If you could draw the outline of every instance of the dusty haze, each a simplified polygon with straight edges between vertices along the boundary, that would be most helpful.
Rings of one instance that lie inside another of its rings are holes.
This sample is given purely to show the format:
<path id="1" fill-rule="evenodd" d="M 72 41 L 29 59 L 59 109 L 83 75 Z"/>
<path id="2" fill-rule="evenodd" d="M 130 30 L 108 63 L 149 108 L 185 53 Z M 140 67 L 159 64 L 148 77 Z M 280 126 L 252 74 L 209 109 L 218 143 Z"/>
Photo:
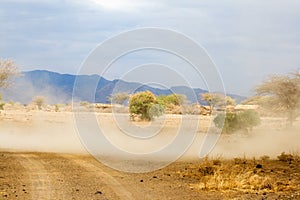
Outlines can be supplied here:
<path id="1" fill-rule="evenodd" d="M 17 151 L 32 151 L 47 152 L 70 153 L 87 153 L 81 142 L 76 129 L 74 117 L 71 112 L 56 112 L 34 111 L 29 112 L 21 111 L 5 111 L 1 113 L 0 128 L 0 147 L 2 150 Z M 232 135 L 221 135 L 218 141 L 210 155 L 214 157 L 219 156 L 227 158 L 244 156 L 249 157 L 267 155 L 274 158 L 282 152 L 299 152 L 300 128 L 298 120 L 293 128 L 285 128 L 285 120 L 281 118 L 263 118 L 261 126 L 256 128 L 253 132 L 247 135 L 237 133 Z M 174 115 L 158 120 L 152 124 L 144 124 L 140 123 L 131 124 L 125 115 L 121 121 L 115 118 L 110 114 L 97 114 L 98 124 L 107 133 L 109 138 L 116 138 L 111 141 L 117 141 L 117 145 L 124 150 L 132 152 L 138 152 L 145 151 L 145 153 L 157 150 L 172 142 L 181 124 L 181 116 Z M 205 134 L 203 133 L 210 124 L 210 117 L 201 117 L 195 140 L 182 158 L 198 158 Z M 124 122 L 134 128 L 136 133 L 140 132 L 147 135 L 147 131 L 154 127 L 156 135 L 151 135 L 139 144 L 126 139 L 128 136 L 121 131 Z M 189 116 L 190 123 L 197 123 L 198 119 L 196 116 Z M 111 156 L 118 156 L 111 152 L 105 152 L 105 146 L 102 146 L 103 152 Z M 166 158 L 172 154 L 172 150 L 164 154 Z M 186 130 L 186 134 L 190 134 L 190 130 Z"/>

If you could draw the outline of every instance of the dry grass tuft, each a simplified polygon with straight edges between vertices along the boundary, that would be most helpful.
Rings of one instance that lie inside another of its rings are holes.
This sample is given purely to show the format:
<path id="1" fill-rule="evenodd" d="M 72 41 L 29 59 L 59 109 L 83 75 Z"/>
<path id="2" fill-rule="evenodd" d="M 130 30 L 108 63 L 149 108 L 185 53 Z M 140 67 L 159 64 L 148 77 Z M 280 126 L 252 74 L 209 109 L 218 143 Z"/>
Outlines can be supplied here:
<path id="1" fill-rule="evenodd" d="M 236 158 L 230 161 L 228 160 L 215 159 L 211 160 L 205 158 L 198 167 L 198 175 L 199 183 L 193 186 L 199 189 L 210 191 L 238 191 L 250 193 L 262 193 L 281 192 L 294 191 L 299 189 L 299 185 L 292 179 L 279 178 L 276 174 L 268 172 L 268 170 L 264 168 L 264 163 L 268 161 L 269 157 L 264 156 L 261 160 L 241 158 Z"/>
<path id="2" fill-rule="evenodd" d="M 287 154 L 284 152 L 282 152 L 278 157 L 277 155 L 278 160 L 284 162 L 290 163 L 291 164 L 293 162 L 298 162 L 300 161 L 300 157 L 296 154 L 295 153 L 293 154 Z"/>

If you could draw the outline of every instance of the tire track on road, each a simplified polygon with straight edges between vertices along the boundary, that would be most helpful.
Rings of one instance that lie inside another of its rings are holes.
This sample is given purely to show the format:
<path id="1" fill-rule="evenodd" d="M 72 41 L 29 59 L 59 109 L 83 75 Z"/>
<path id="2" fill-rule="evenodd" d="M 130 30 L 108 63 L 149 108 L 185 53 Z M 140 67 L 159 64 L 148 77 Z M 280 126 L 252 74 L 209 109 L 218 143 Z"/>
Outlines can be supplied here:
<path id="1" fill-rule="evenodd" d="M 30 184 L 31 186 L 30 191 L 32 199 L 69 199 L 65 192 L 59 188 L 55 188 L 53 173 L 52 175 L 47 169 L 46 171 L 45 165 L 48 163 L 43 162 L 41 158 L 39 156 L 32 154 L 27 153 L 25 154 L 20 154 L 19 161 L 21 164 L 25 169 L 28 175 Z"/>
<path id="2" fill-rule="evenodd" d="M 104 171 L 103 167 L 102 167 L 91 162 L 89 162 L 83 159 L 79 159 L 78 156 L 68 155 L 64 155 L 65 158 L 70 160 L 74 162 L 78 165 L 85 169 L 87 171 L 93 172 L 95 176 L 99 177 L 102 181 L 105 180 L 105 184 L 114 191 L 115 194 L 122 200 L 132 200 L 137 199 L 139 198 L 134 198 L 133 194 L 126 189 L 128 188 L 125 187 L 119 182 L 113 176 L 108 173 Z M 95 159 L 90 159 L 90 161 L 93 160 Z"/>
<path id="3" fill-rule="evenodd" d="M 30 154 L 20 154 L 19 161 L 21 164 L 25 169 L 28 174 L 31 186 L 30 190 L 32 199 L 53 199 L 54 196 L 52 192 L 51 180 L 48 174 L 43 165 L 38 159 L 36 155 Z"/>

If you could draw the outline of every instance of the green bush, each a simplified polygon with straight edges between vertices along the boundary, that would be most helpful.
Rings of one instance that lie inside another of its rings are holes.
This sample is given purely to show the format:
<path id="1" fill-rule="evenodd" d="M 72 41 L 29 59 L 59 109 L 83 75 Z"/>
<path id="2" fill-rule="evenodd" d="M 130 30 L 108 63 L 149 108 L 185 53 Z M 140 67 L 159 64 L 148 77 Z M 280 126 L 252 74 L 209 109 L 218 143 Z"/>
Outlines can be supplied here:
<path id="1" fill-rule="evenodd" d="M 135 94 L 131 96 L 129 103 L 129 109 L 130 115 L 134 114 L 139 115 L 142 120 L 151 120 L 158 116 L 162 115 L 164 113 L 164 109 L 162 105 L 160 105 L 156 99 L 155 95 L 149 91 L 144 91 L 146 92 L 140 92 Z"/>
<path id="2" fill-rule="evenodd" d="M 4 110 L 5 103 L 3 102 L 2 101 L 2 95 L 0 93 L 0 110 Z"/>
<path id="3" fill-rule="evenodd" d="M 59 104 L 55 104 L 55 112 L 58 112 L 60 107 L 60 105 Z"/>
<path id="4" fill-rule="evenodd" d="M 175 105 L 180 105 L 185 103 L 186 101 L 186 97 L 185 95 L 177 94 L 171 94 L 169 95 L 161 95 L 157 97 L 157 100 L 160 105 L 164 105 L 164 106 L 172 104 Z"/>
<path id="5" fill-rule="evenodd" d="M 0 102 L 0 110 L 4 110 L 5 103 L 4 102 Z"/>
<path id="6" fill-rule="evenodd" d="M 225 133 L 230 133 L 234 132 L 237 128 L 236 129 L 237 123 L 237 117 L 236 113 L 226 113 L 226 115 L 222 113 L 222 114 L 217 115 L 215 119 L 212 121 L 214 122 L 216 127 L 222 129 L 222 132 Z"/>
<path id="7" fill-rule="evenodd" d="M 260 125 L 261 122 L 259 114 L 256 111 L 252 110 L 248 110 L 238 113 L 238 122 L 241 128 L 246 128 L 249 132 L 249 130 L 251 131 L 253 127 Z"/>
<path id="8" fill-rule="evenodd" d="M 256 112 L 252 110 L 245 110 L 247 111 L 236 112 L 238 113 L 230 112 L 226 113 L 226 115 L 222 113 L 222 114 L 217 115 L 217 117 L 213 120 L 217 128 L 222 128 L 222 132 L 225 133 L 232 133 L 239 130 L 244 130 L 247 132 L 251 131 L 253 127 L 259 125 L 260 123 L 260 118 L 257 112 Z"/>
<path id="9" fill-rule="evenodd" d="M 150 119 L 152 119 L 152 120 L 156 117 L 158 117 L 164 114 L 165 110 L 164 106 L 159 104 L 155 104 L 150 108 L 149 113 Z"/>

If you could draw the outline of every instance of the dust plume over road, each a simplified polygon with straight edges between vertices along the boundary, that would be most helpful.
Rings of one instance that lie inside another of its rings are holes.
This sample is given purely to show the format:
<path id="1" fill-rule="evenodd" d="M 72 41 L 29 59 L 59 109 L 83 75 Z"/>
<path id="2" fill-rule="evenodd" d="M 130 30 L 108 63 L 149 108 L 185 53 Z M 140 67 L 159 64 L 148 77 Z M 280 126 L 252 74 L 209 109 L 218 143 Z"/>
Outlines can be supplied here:
<path id="1" fill-rule="evenodd" d="M 0 127 L 0 149 L 14 151 L 31 151 L 44 152 L 67 153 L 75 153 L 86 154 L 87 152 L 83 146 L 76 130 L 76 126 L 73 114 L 70 112 L 55 112 L 33 111 L 29 112 L 21 111 L 6 111 L 1 114 Z M 285 128 L 285 119 L 279 118 L 262 118 L 263 122 L 261 126 L 256 128 L 247 135 L 239 133 L 230 135 L 221 135 L 211 154 L 221 156 L 227 158 L 243 156 L 259 156 L 264 155 L 275 156 L 283 152 L 300 152 L 299 144 L 300 138 L 299 130 L 300 126 L 298 120 L 293 128 Z M 98 125 L 113 139 L 115 137 L 120 137 L 124 140 L 117 140 L 119 146 L 130 151 L 140 151 L 143 147 L 145 152 L 157 150 L 156 147 L 162 148 L 171 141 L 176 134 L 180 125 L 180 116 L 173 115 L 168 117 L 167 119 L 157 120 L 155 126 L 159 127 L 158 132 L 159 138 L 154 142 L 158 145 L 153 147 L 151 142 L 147 143 L 147 139 L 140 145 L 135 146 L 122 135 L 127 135 L 120 128 L 114 118 L 111 114 L 97 114 Z M 211 117 L 201 117 L 199 122 L 197 117 L 189 115 L 188 120 L 192 123 L 199 123 L 197 133 L 195 139 L 189 149 L 185 154 L 185 158 L 198 158 L 205 136 L 204 132 L 211 126 Z M 147 125 L 139 124 L 134 124 L 135 132 L 145 133 L 147 129 Z M 105 152 L 105 145 L 103 154 L 108 153 L 108 156 L 113 156 L 113 152 Z M 190 134 L 188 129 L 185 134 Z M 124 119 L 129 120 L 126 115 Z M 174 152 L 167 152 L 171 154 Z M 170 155 L 163 155 L 167 157 Z"/>

